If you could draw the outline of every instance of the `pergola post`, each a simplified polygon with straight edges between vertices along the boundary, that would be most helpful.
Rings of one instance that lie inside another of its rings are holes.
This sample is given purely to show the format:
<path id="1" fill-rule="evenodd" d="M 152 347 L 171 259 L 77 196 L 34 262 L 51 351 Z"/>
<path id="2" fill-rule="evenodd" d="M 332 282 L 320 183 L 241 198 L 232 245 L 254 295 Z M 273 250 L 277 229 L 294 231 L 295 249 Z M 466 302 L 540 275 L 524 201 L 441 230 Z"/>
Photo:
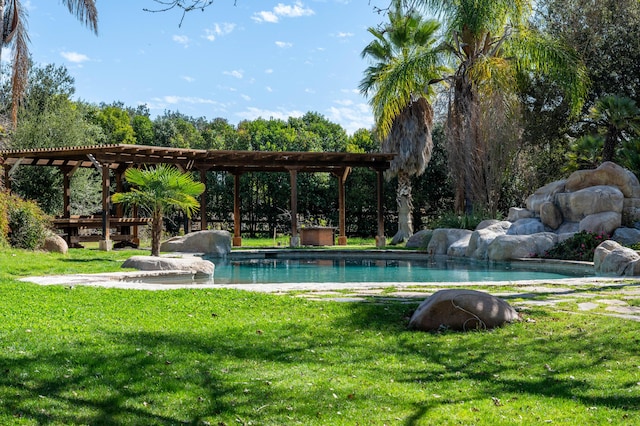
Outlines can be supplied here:
<path id="1" fill-rule="evenodd" d="M 200 230 L 207 230 L 208 227 L 206 201 L 207 202 L 206 196 L 207 190 L 207 181 L 206 177 L 207 169 L 200 169 L 200 182 L 205 185 L 205 189 L 200 196 Z"/>
<path id="2" fill-rule="evenodd" d="M 338 181 L 338 200 L 339 222 L 339 226 L 338 245 L 347 245 L 346 228 L 346 215 L 345 192 L 345 183 L 348 176 L 352 168 L 346 167 L 348 168 L 343 169 L 342 173 L 337 175 Z"/>
<path id="3" fill-rule="evenodd" d="M 298 234 L 297 217 L 297 206 L 298 202 L 297 185 L 297 169 L 289 169 L 290 176 L 291 196 L 290 200 L 291 220 L 291 234 L 290 247 L 296 247 L 300 246 L 300 238 Z"/>
<path id="4" fill-rule="evenodd" d="M 99 249 L 101 250 L 110 251 L 112 247 L 112 243 L 110 239 L 110 178 L 109 173 L 110 169 L 108 164 L 103 164 L 102 167 L 102 235 L 103 239 L 99 241 Z"/>
<path id="5" fill-rule="evenodd" d="M 378 227 L 377 234 L 375 238 L 376 243 L 376 247 L 386 247 L 386 241 L 384 233 L 384 226 L 383 203 L 383 170 L 377 170 L 377 217 Z"/>
<path id="6" fill-rule="evenodd" d="M 234 229 L 233 246 L 238 247 L 242 246 L 241 229 L 241 223 L 240 200 L 240 173 L 234 173 Z"/>

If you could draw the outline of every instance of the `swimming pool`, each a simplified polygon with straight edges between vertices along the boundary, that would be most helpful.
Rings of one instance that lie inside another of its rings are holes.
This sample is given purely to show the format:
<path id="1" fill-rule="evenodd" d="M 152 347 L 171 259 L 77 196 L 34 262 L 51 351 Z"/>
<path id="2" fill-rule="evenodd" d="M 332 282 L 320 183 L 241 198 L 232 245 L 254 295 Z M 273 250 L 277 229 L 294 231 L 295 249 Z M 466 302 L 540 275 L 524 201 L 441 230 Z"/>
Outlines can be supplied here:
<path id="1" fill-rule="evenodd" d="M 216 266 L 213 280 L 215 284 L 303 283 L 325 283 L 329 282 L 350 283 L 364 283 L 368 282 L 383 283 L 408 282 L 422 283 L 435 282 L 482 282 L 536 280 L 553 280 L 594 276 L 593 267 L 589 265 L 545 264 L 538 262 L 510 262 L 492 263 L 445 257 L 433 257 L 396 254 L 386 254 L 386 256 L 374 256 L 370 253 L 349 254 L 341 253 L 337 254 L 327 253 L 321 254 L 304 253 L 300 254 L 279 255 L 256 258 L 234 258 L 213 260 Z"/>

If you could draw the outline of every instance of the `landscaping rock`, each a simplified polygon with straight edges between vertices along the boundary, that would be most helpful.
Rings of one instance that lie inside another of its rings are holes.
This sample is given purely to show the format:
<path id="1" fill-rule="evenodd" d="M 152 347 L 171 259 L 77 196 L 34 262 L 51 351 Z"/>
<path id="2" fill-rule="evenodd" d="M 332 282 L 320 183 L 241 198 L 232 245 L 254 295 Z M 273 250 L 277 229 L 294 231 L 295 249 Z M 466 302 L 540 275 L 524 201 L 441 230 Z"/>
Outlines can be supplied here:
<path id="1" fill-rule="evenodd" d="M 182 236 L 172 238 L 162 243 L 160 249 L 163 252 L 203 253 L 212 256 L 225 256 L 231 252 L 231 242 L 232 236 L 228 231 L 212 230 L 205 230 L 190 233 Z"/>
<path id="2" fill-rule="evenodd" d="M 511 222 L 515 222 L 520 219 L 525 219 L 533 217 L 533 212 L 525 208 L 511 207 L 509 210 L 508 216 L 507 220 Z"/>
<path id="3" fill-rule="evenodd" d="M 211 262 L 195 256 L 191 257 L 168 257 L 146 256 L 132 256 L 122 264 L 121 268 L 132 268 L 145 271 L 188 271 L 194 274 L 194 278 L 198 279 L 205 278 L 210 278 L 214 275 L 215 265 Z"/>
<path id="4" fill-rule="evenodd" d="M 504 235 L 496 237 L 489 245 L 487 251 L 488 260 L 499 261 L 534 257 L 532 255 L 541 254 L 547 251 L 557 244 L 558 238 L 557 234 L 546 232 L 527 235 Z"/>
<path id="5" fill-rule="evenodd" d="M 485 227 L 478 226 L 471 236 L 466 252 L 466 256 L 478 259 L 487 259 L 487 247 L 497 236 L 506 234 L 509 229 L 512 225 L 511 222 L 505 221 L 494 221 L 493 223 Z"/>
<path id="6" fill-rule="evenodd" d="M 540 220 L 543 225 L 548 227 L 554 230 L 558 229 L 562 223 L 564 219 L 560 210 L 554 203 L 550 202 L 546 202 L 541 205 L 540 210 Z"/>
<path id="7" fill-rule="evenodd" d="M 410 319 L 409 328 L 424 331 L 436 331 L 449 330 L 466 331 L 480 329 L 491 329 L 519 319 L 517 312 L 505 301 L 486 293 L 474 290 L 456 289 L 439 290 L 421 303 Z"/>
<path id="8" fill-rule="evenodd" d="M 545 232 L 545 228 L 543 224 L 540 219 L 530 218 L 526 219 L 521 219 L 512 224 L 508 229 L 506 233 L 508 235 L 529 235 L 542 232 Z"/>
<path id="9" fill-rule="evenodd" d="M 565 189 L 565 184 L 566 180 L 559 180 L 548 184 L 540 188 L 533 194 L 526 199 L 526 208 L 539 217 L 541 205 L 548 202 L 553 202 L 557 193 L 562 193 Z"/>
<path id="10" fill-rule="evenodd" d="M 68 245 L 66 241 L 60 236 L 56 234 L 51 234 L 46 237 L 44 243 L 43 248 L 45 251 L 58 253 L 65 254 L 68 252 Z"/>
<path id="11" fill-rule="evenodd" d="M 408 240 L 405 245 L 406 248 L 422 249 L 426 249 L 432 237 L 433 230 L 422 230 L 413 234 Z"/>
<path id="12" fill-rule="evenodd" d="M 597 274 L 612 274 L 620 276 L 636 276 L 640 275 L 640 255 L 634 250 L 622 246 L 618 243 L 612 240 L 607 240 L 600 244 L 596 249 L 594 253 L 594 268 Z"/>
<path id="13" fill-rule="evenodd" d="M 640 242 L 640 229 L 635 228 L 620 227 L 614 231 L 611 239 L 615 241 L 624 246 L 630 246 Z"/>
<path id="14" fill-rule="evenodd" d="M 456 242 L 462 239 L 468 240 L 473 232 L 465 229 L 457 229 L 441 228 L 433 231 L 431 239 L 427 247 L 427 251 L 432 255 L 443 255 L 447 254 L 449 247 Z"/>
<path id="15" fill-rule="evenodd" d="M 580 190 L 589 187 L 605 185 L 617 187 L 627 198 L 640 198 L 640 184 L 636 176 L 630 171 L 612 162 L 603 162 L 600 166 L 593 170 L 580 170 L 575 172 L 570 175 L 565 184 L 566 190 L 571 192 Z"/>
<path id="16" fill-rule="evenodd" d="M 562 215 L 567 221 L 578 222 L 590 215 L 605 212 L 612 212 L 621 213 L 623 209 L 624 194 L 614 186 L 594 186 L 578 190 L 577 192 L 558 193 L 555 197 L 555 203 L 561 211 Z"/>
<path id="17" fill-rule="evenodd" d="M 586 231 L 598 234 L 599 235 L 605 234 L 608 236 L 613 234 L 615 230 L 621 226 L 621 220 L 622 216 L 620 213 L 612 212 L 602 212 L 602 213 L 590 215 L 581 220 L 579 224 L 579 231 Z"/>

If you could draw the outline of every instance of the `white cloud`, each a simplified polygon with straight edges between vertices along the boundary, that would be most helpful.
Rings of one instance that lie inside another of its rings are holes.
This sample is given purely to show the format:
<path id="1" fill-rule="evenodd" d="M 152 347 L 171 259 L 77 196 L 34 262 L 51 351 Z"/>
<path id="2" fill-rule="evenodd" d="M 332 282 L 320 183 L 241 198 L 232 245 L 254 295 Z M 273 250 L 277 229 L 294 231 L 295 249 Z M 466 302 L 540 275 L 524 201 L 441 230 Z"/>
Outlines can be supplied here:
<path id="1" fill-rule="evenodd" d="M 181 76 L 182 79 L 189 83 L 191 83 L 195 81 L 196 80 L 192 77 L 188 76 Z"/>
<path id="2" fill-rule="evenodd" d="M 244 120 L 254 120 L 258 118 L 271 119 L 271 118 L 275 119 L 286 120 L 290 117 L 300 117 L 304 115 L 304 113 L 300 111 L 294 110 L 289 111 L 279 110 L 271 110 L 261 109 L 253 107 L 249 107 L 244 111 L 236 113 L 235 115 Z"/>
<path id="3" fill-rule="evenodd" d="M 82 63 L 88 61 L 89 61 L 89 57 L 83 54 L 82 54 L 75 52 L 61 52 L 61 56 L 65 59 L 71 62 L 76 63 Z"/>
<path id="4" fill-rule="evenodd" d="M 287 5 L 279 3 L 274 7 L 272 11 L 262 11 L 255 13 L 252 17 L 253 21 L 259 22 L 278 23 L 281 17 L 290 18 L 294 18 L 314 15 L 316 12 L 309 8 L 306 8 L 302 2 L 297 1 L 292 5 Z"/>
<path id="5" fill-rule="evenodd" d="M 306 88 L 304 91 L 305 93 L 314 94 L 316 93 L 316 90 L 311 88 Z"/>
<path id="6" fill-rule="evenodd" d="M 204 38 L 210 41 L 214 41 L 218 36 L 223 36 L 231 33 L 236 28 L 236 24 L 232 23 L 228 23 L 215 23 L 211 29 L 205 29 L 205 33 Z"/>
<path id="7" fill-rule="evenodd" d="M 172 40 L 182 45 L 186 48 L 188 47 L 190 40 L 188 36 L 180 35 L 173 35 L 172 38 Z"/>
<path id="8" fill-rule="evenodd" d="M 234 70 L 230 71 L 224 71 L 223 74 L 226 75 L 230 76 L 240 79 L 244 78 L 243 77 L 243 71 L 241 70 Z"/>
<path id="9" fill-rule="evenodd" d="M 362 128 L 371 129 L 374 125 L 373 115 L 368 104 L 364 103 L 360 103 L 349 107 L 331 107 L 328 109 L 327 118 L 331 121 L 338 123 L 346 130 L 348 134 L 352 134 L 357 130 Z"/>
<path id="10" fill-rule="evenodd" d="M 270 86 L 266 86 L 265 89 L 266 91 L 270 93 L 274 91 L 273 90 Z"/>
<path id="11" fill-rule="evenodd" d="M 275 43 L 277 47 L 282 48 L 290 48 L 294 45 L 292 43 L 280 41 L 276 41 Z"/>
<path id="12" fill-rule="evenodd" d="M 267 74 L 273 74 L 274 70 L 272 69 L 266 69 L 264 72 Z"/>
<path id="13" fill-rule="evenodd" d="M 336 34 L 337 39 L 338 38 L 346 38 L 353 37 L 354 35 L 353 33 L 347 32 L 340 32 Z"/>
<path id="14" fill-rule="evenodd" d="M 241 95 L 241 98 L 246 101 L 251 101 L 251 97 L 247 95 L 243 95 L 245 94 Z"/>

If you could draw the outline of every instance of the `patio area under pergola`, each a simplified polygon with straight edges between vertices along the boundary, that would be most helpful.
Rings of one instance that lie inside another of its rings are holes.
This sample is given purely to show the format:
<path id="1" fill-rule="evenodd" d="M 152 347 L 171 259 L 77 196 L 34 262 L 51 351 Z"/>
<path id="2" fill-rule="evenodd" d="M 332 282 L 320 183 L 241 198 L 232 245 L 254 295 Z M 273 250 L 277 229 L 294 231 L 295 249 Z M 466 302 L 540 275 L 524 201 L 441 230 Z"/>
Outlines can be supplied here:
<path id="1" fill-rule="evenodd" d="M 110 190 L 112 172 L 116 182 L 116 191 L 123 191 L 123 174 L 129 168 L 162 163 L 174 165 L 183 171 L 197 171 L 201 181 L 206 183 L 206 174 L 210 171 L 224 171 L 234 176 L 234 219 L 233 246 L 242 246 L 241 228 L 242 218 L 240 207 L 240 180 L 242 175 L 251 172 L 289 172 L 291 191 L 290 207 L 291 215 L 291 245 L 298 245 L 300 240 L 297 219 L 297 177 L 299 173 L 310 173 L 327 172 L 336 178 L 338 183 L 338 206 L 339 212 L 338 245 L 347 244 L 346 227 L 345 182 L 353 168 L 361 167 L 373 169 L 377 174 L 377 224 L 376 245 L 384 245 L 383 193 L 383 172 L 388 169 L 394 154 L 366 154 L 339 152 L 286 152 L 203 150 L 122 144 L 17 150 L 0 150 L 0 165 L 5 169 L 3 174 L 5 187 L 11 189 L 11 177 L 16 168 L 22 165 L 60 168 L 63 178 L 63 214 L 54 220 L 54 225 L 63 232 L 69 243 L 80 227 L 100 229 L 100 246 L 106 249 L 111 248 L 111 240 L 137 243 L 137 227 L 147 222 L 149 218 L 139 218 L 134 210 L 133 217 L 125 217 L 119 205 L 115 214 L 111 215 Z M 100 217 L 81 218 L 71 216 L 70 199 L 70 184 L 72 176 L 81 167 L 94 167 L 100 171 L 102 178 L 102 212 Z M 207 229 L 206 189 L 200 198 L 200 229 Z"/>

